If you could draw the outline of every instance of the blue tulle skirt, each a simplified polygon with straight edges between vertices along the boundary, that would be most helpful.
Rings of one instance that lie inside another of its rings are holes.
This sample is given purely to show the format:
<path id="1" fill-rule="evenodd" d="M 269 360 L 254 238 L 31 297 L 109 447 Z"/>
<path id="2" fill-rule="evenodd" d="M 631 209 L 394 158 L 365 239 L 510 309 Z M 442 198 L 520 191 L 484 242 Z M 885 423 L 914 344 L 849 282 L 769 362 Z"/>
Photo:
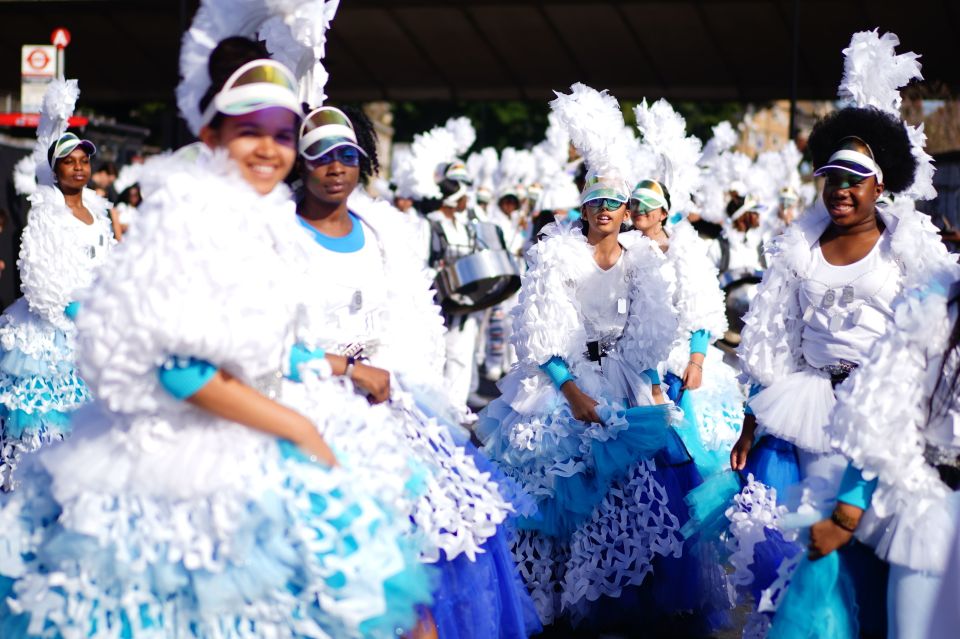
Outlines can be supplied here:
<path id="1" fill-rule="evenodd" d="M 641 585 L 626 587 L 617 598 L 603 597 L 589 604 L 587 613 L 577 625 L 578 629 L 600 632 L 635 629 L 641 625 L 652 635 L 660 631 L 696 636 L 704 635 L 729 624 L 729 603 L 723 569 L 709 547 L 694 537 L 684 542 L 681 553 L 656 555 L 652 561 L 652 572 Z M 678 434 L 670 430 L 665 447 L 654 457 L 656 467 L 652 474 L 665 489 L 670 510 L 682 526 L 690 519 L 684 501 L 688 493 L 704 482 L 689 452 Z"/>
<path id="2" fill-rule="evenodd" d="M 533 530 L 553 538 L 566 539 L 590 517 L 594 509 L 604 497 L 613 483 L 623 478 L 637 460 L 653 458 L 670 440 L 670 407 L 665 405 L 628 408 L 624 414 L 629 426 L 610 439 L 598 439 L 591 442 L 587 471 L 573 473 L 568 476 L 556 475 L 553 484 L 554 496 L 537 501 L 537 516 L 520 518 L 517 525 L 520 529 Z"/>
<path id="3" fill-rule="evenodd" d="M 692 394 L 697 391 L 685 391 L 681 393 L 683 380 L 675 374 L 668 372 L 664 380 L 667 386 L 668 397 L 683 411 L 683 419 L 674 428 L 696 465 L 701 477 L 708 478 L 723 470 L 729 462 L 727 450 L 708 450 L 704 447 L 700 434 L 700 427 Z"/>
<path id="4" fill-rule="evenodd" d="M 796 446 L 790 442 L 771 435 L 764 435 L 755 444 L 749 452 L 745 468 L 740 473 L 745 480 L 751 473 L 754 479 L 777 490 L 778 498 L 782 499 L 790 488 L 798 484 L 801 478 Z"/>
<path id="5" fill-rule="evenodd" d="M 149 550 L 133 545 L 125 551 L 147 550 L 153 558 L 128 554 L 60 523 L 63 511 L 49 489 L 48 477 L 39 464 L 30 465 L 21 489 L 0 500 L 0 517 L 16 516 L 18 530 L 6 530 L 11 539 L 29 540 L 26 546 L 0 546 L 0 638 L 9 639 L 70 636 L 135 638 L 143 636 L 252 638 L 270 636 L 300 638 L 323 632 L 335 637 L 392 638 L 415 625 L 421 606 L 431 604 L 435 573 L 418 561 L 419 548 L 411 541 L 395 535 L 400 528 L 389 523 L 389 515 L 367 498 L 359 500 L 345 493 L 345 483 L 321 478 L 325 470 L 314 465 L 292 446 L 281 442 L 279 466 L 288 472 L 282 490 L 264 490 L 259 499 L 246 501 L 235 515 L 229 546 L 231 557 L 215 570 L 171 553 L 163 544 Z M 125 501 L 144 506 L 129 513 L 132 524 L 167 503 L 165 497 L 141 495 Z M 202 498 L 195 500 L 196 521 L 169 522 L 171 527 L 208 526 Z M 13 500 L 18 500 L 15 511 L 6 511 Z M 33 611 L 20 613 L 14 605 Z"/>

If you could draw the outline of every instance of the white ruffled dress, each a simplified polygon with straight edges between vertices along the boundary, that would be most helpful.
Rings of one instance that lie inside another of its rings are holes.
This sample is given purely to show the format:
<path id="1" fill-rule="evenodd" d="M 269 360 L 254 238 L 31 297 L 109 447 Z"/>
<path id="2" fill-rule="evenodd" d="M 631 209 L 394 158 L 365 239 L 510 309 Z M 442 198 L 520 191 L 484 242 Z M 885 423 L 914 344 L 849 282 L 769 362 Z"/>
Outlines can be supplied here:
<path id="1" fill-rule="evenodd" d="M 146 198 L 139 219 L 113 255 L 111 277 L 101 278 L 84 298 L 78 325 L 78 365 L 99 400 L 76 415 L 72 440 L 40 451 L 21 468 L 22 488 L 0 503 L 0 524 L 5 532 L 0 549 L 0 637 L 216 637 L 221 638 L 392 637 L 415 622 L 414 605 L 430 601 L 428 578 L 415 558 L 419 549 L 401 540 L 410 524 L 384 510 L 375 499 L 355 488 L 356 478 L 347 467 L 328 468 L 307 459 L 291 445 L 178 400 L 161 387 L 157 371 L 175 357 L 202 359 L 282 402 L 278 379 L 289 367 L 306 261 L 287 188 L 260 197 L 238 175 L 231 159 L 205 150 L 153 160 L 142 181 Z"/>
<path id="2" fill-rule="evenodd" d="M 657 246 L 638 233 L 621 234 L 623 278 L 613 285 L 624 293 L 584 288 L 597 280 L 593 251 L 577 225 L 570 228 L 547 226 L 546 238 L 528 251 L 528 267 L 513 318 L 514 344 L 520 361 L 499 384 L 502 395 L 484 410 L 476 429 L 487 455 L 537 501 L 539 515 L 521 520 L 513 551 L 545 625 L 567 614 L 574 623 L 584 620 L 599 597 L 617 598 L 626 589 L 641 584 L 651 572 L 656 555 L 681 556 L 680 521 L 672 509 L 685 507 L 670 500 L 653 457 L 668 444 L 674 411 L 671 405 L 653 406 L 647 371 L 665 360 L 678 335 L 677 316 L 672 304 L 673 290 L 665 258 Z M 580 389 L 599 403 L 597 410 L 605 424 L 587 424 L 574 419 L 565 398 L 540 367 L 556 357 L 562 358 Z M 586 357 L 587 340 L 603 340 L 602 365 Z"/>
<path id="3" fill-rule="evenodd" d="M 312 229 L 302 231 L 311 259 L 308 280 L 326 285 L 304 291 L 306 327 L 303 333 L 309 344 L 331 353 L 360 352 L 372 365 L 391 371 L 391 401 L 367 409 L 381 416 L 375 424 L 349 423 L 339 415 L 320 424 L 322 436 L 351 460 L 369 489 L 380 495 L 392 494 L 397 510 L 409 516 L 422 546 L 422 560 L 440 566 L 441 580 L 435 593 L 434 617 L 442 636 L 497 639 L 524 638 L 540 630 L 536 614 L 513 565 L 502 524 L 516 511 L 511 501 L 517 491 L 504 483 L 505 495 L 491 475 L 489 464 L 457 430 L 456 411 L 443 394 L 444 327 L 439 307 L 434 303 L 431 277 L 414 250 L 413 230 L 401 213 L 388 204 L 355 192 L 349 202 L 354 224 L 362 229 L 362 248 L 348 247 L 317 235 Z M 336 401 L 330 391 L 308 381 L 301 392 L 311 395 L 311 401 Z M 404 477 L 416 489 L 397 491 L 397 477 Z M 528 498 L 519 501 L 517 507 L 531 512 Z M 352 389 L 343 383 L 338 392 L 352 394 Z"/>
<path id="4" fill-rule="evenodd" d="M 76 330 L 67 309 L 74 312 L 79 293 L 92 283 L 96 269 L 103 264 L 115 242 L 107 215 L 108 202 L 86 188 L 82 194 L 83 203 L 94 219 L 89 226 L 74 216 L 57 187 L 40 185 L 31 196 L 28 223 L 23 233 L 18 264 L 23 295 L 0 318 L 0 413 L 0 482 L 6 491 L 15 485 L 13 474 L 23 453 L 35 450 L 44 444 L 61 439 L 70 432 L 69 414 L 91 398 L 75 368 L 74 342 Z"/>
<path id="5" fill-rule="evenodd" d="M 731 448 L 738 438 L 743 419 L 743 403 L 745 398 L 737 379 L 737 372 L 724 362 L 724 354 L 711 343 L 722 337 L 728 329 L 724 297 L 717 278 L 717 270 L 708 256 L 708 246 L 688 222 L 682 221 L 670 230 L 669 247 L 665 254 L 668 264 L 673 268 L 676 284 L 674 303 L 678 311 L 682 340 L 674 346 L 663 368 L 670 398 L 677 403 L 682 379 L 691 355 L 691 337 L 698 332 L 706 332 L 709 342 L 703 366 L 701 386 L 696 390 L 683 392 L 678 405 L 685 415 L 678 431 L 704 477 L 711 475 L 727 465 Z"/>

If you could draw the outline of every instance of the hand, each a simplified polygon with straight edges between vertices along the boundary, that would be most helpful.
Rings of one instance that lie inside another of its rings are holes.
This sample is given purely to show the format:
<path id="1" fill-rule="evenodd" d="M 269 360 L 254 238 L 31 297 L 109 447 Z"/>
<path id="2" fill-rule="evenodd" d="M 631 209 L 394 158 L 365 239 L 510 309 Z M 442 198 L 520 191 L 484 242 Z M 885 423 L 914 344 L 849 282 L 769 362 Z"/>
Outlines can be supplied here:
<path id="1" fill-rule="evenodd" d="M 333 467 L 338 465 L 337 459 L 323 438 L 317 431 L 314 425 L 308 422 L 305 428 L 302 429 L 303 433 L 301 440 L 295 443 L 307 454 L 314 456 L 320 461 L 329 466 Z"/>
<path id="2" fill-rule="evenodd" d="M 561 390 L 570 405 L 571 411 L 575 419 L 588 423 L 603 423 L 596 411 L 597 402 L 578 388 L 579 387 L 571 380 L 566 382 L 562 385 Z"/>
<path id="3" fill-rule="evenodd" d="M 695 390 L 701 387 L 702 381 L 702 367 L 693 362 L 689 362 L 685 370 L 683 376 L 683 388 L 687 390 Z"/>
<path id="4" fill-rule="evenodd" d="M 658 384 L 653 384 L 651 387 L 651 393 L 654 405 L 661 405 L 666 403 L 666 400 L 663 394 L 661 386 Z"/>
<path id="5" fill-rule="evenodd" d="M 404 639 L 438 639 L 438 632 L 435 623 L 429 610 L 424 610 L 417 624 L 408 634 L 404 635 Z"/>
<path id="6" fill-rule="evenodd" d="M 351 379 L 355 385 L 365 391 L 369 396 L 369 400 L 371 404 L 378 404 L 384 402 L 389 399 L 390 393 L 390 373 L 386 370 L 360 363 L 356 363 L 351 374 Z"/>
<path id="7" fill-rule="evenodd" d="M 754 415 L 745 415 L 742 430 L 739 438 L 732 449 L 730 457 L 731 468 L 736 471 L 740 471 L 744 469 L 746 465 L 748 455 L 754 442 L 754 438 L 756 427 L 756 419 Z"/>
<path id="8" fill-rule="evenodd" d="M 854 537 L 852 533 L 840 527 L 830 519 L 825 519 L 811 526 L 810 533 L 811 540 L 808 550 L 808 557 L 813 561 L 824 557 L 848 543 Z"/>

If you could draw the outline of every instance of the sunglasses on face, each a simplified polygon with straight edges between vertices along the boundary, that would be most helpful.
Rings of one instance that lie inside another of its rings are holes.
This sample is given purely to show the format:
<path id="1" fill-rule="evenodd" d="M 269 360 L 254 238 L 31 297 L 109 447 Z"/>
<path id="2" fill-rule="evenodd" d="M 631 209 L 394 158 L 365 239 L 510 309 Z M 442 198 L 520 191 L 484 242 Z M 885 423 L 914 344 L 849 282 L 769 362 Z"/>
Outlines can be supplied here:
<path id="1" fill-rule="evenodd" d="M 615 211 L 621 208 L 624 204 L 623 202 L 610 198 L 603 198 L 601 199 L 595 199 L 587 201 L 582 205 L 585 212 L 589 214 L 595 214 L 601 210 L 601 208 L 609 212 Z"/>
<path id="2" fill-rule="evenodd" d="M 331 164 L 336 161 L 345 166 L 350 167 L 355 167 L 359 166 L 360 160 L 360 153 L 356 148 L 349 146 L 342 146 L 327 152 L 317 158 L 308 161 L 311 166 L 325 166 Z"/>
<path id="3" fill-rule="evenodd" d="M 646 216 L 660 207 L 658 206 L 652 206 L 644 203 L 637 199 L 631 199 L 628 205 L 630 212 L 634 215 Z"/>
<path id="4" fill-rule="evenodd" d="M 826 174 L 826 185 L 834 188 L 845 189 L 853 187 L 863 182 L 869 176 L 861 176 L 856 174 L 843 171 L 831 171 Z"/>

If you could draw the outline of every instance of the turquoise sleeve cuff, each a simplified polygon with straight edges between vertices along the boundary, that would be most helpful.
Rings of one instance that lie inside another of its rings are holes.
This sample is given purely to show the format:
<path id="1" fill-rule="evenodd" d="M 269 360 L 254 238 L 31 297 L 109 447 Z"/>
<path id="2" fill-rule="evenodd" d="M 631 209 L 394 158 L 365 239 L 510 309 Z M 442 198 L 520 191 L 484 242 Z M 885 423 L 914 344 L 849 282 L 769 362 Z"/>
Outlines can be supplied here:
<path id="1" fill-rule="evenodd" d="M 710 333 L 704 329 L 701 329 L 692 333 L 690 340 L 690 353 L 706 354 L 710 341 Z"/>
<path id="2" fill-rule="evenodd" d="M 292 347 L 290 355 L 290 371 L 286 378 L 295 382 L 302 382 L 299 370 L 300 365 L 313 360 L 323 358 L 326 354 L 324 349 L 310 349 L 303 345 L 298 343 Z"/>
<path id="3" fill-rule="evenodd" d="M 166 364 L 158 369 L 158 375 L 161 386 L 177 399 L 184 400 L 194 395 L 212 379 L 218 369 L 207 361 L 191 358 L 184 363 L 178 358 L 171 358 Z"/>
<path id="4" fill-rule="evenodd" d="M 764 389 L 762 385 L 754 383 L 750 388 L 748 400 L 756 395 Z M 754 411 L 750 408 L 749 403 L 746 403 L 744 407 L 744 415 L 754 415 Z"/>
<path id="5" fill-rule="evenodd" d="M 878 480 L 866 481 L 863 477 L 861 471 L 851 464 L 848 464 L 840 485 L 839 493 L 837 497 L 838 501 L 857 507 L 863 510 L 867 510 L 871 503 L 873 493 L 877 485 Z"/>
<path id="6" fill-rule="evenodd" d="M 68 319 L 75 320 L 80 310 L 81 306 L 79 302 L 75 301 L 69 303 L 65 308 L 64 312 Z"/>
<path id="7" fill-rule="evenodd" d="M 565 361 L 560 356 L 555 356 L 539 367 L 548 377 L 558 389 L 566 382 L 576 379 L 569 369 Z"/>
<path id="8" fill-rule="evenodd" d="M 652 385 L 659 385 L 662 383 L 659 374 L 657 370 L 652 368 L 644 371 L 643 370 L 643 374 L 650 378 Z"/>

